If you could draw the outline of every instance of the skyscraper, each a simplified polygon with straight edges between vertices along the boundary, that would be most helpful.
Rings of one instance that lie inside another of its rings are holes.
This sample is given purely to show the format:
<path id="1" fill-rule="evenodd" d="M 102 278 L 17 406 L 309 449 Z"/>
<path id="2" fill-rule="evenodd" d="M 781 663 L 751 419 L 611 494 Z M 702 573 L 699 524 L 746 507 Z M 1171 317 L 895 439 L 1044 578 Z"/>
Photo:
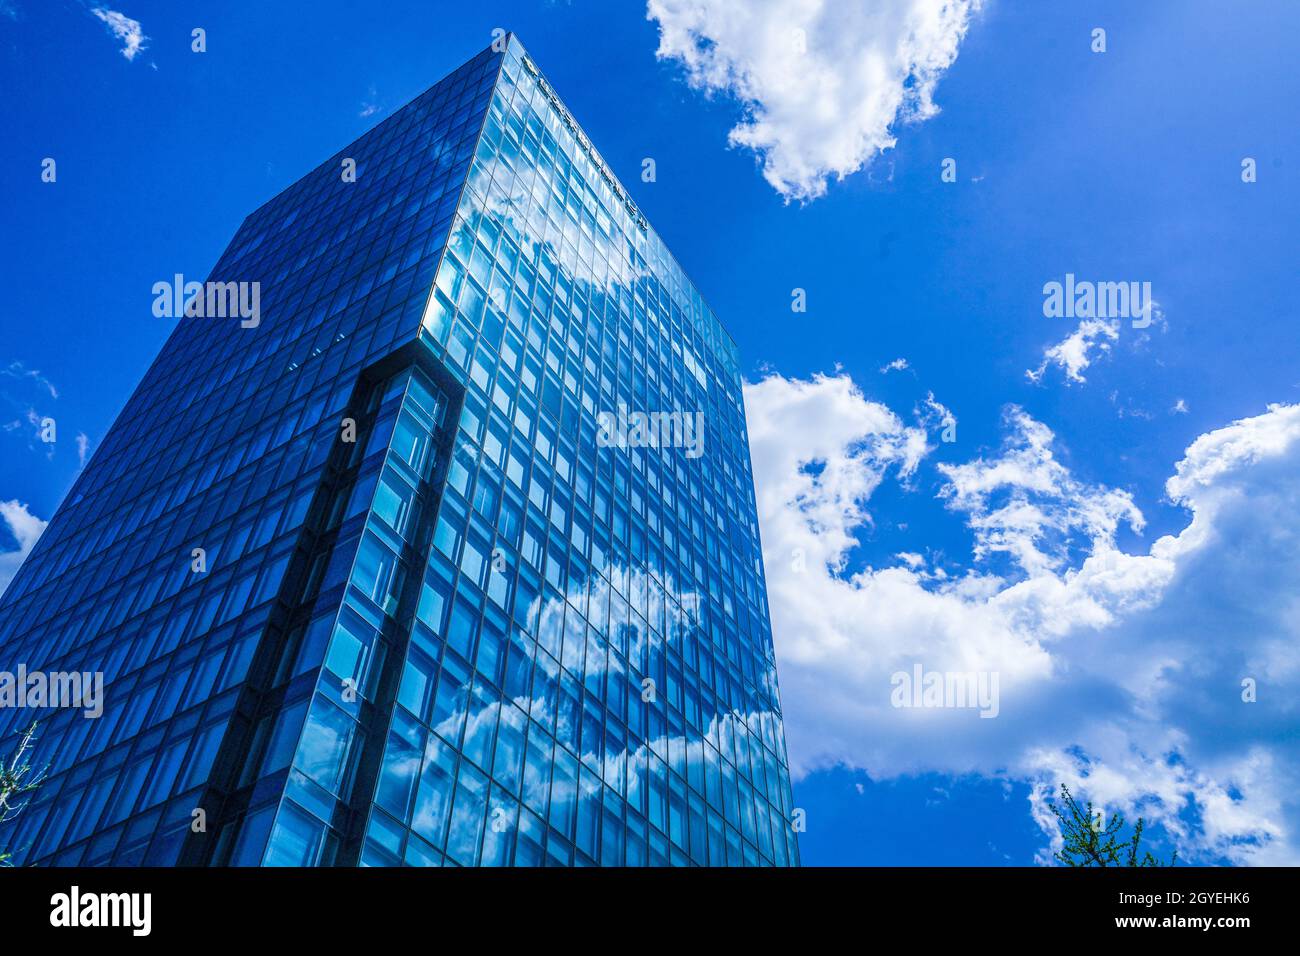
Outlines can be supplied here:
<path id="1" fill-rule="evenodd" d="M 187 301 L 176 328 L 0 602 L 0 672 L 103 674 L 103 710 L 0 708 L 5 737 L 41 718 L 37 756 L 50 776 L 0 838 L 20 862 L 71 865 L 528 865 L 795 864 L 798 856 L 735 344 L 521 46 L 513 36 L 486 50 L 247 217 L 204 285 L 160 281 L 154 310 Z"/>

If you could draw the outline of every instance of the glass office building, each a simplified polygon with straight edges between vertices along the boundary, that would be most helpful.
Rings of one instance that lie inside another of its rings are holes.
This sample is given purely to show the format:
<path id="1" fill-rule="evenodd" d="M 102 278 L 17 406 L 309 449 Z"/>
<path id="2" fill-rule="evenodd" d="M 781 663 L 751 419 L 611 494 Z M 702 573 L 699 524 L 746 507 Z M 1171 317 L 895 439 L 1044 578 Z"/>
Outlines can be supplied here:
<path id="1" fill-rule="evenodd" d="M 736 349 L 727 333 L 515 38 L 485 51 L 247 217 L 208 281 L 261 290 L 258 317 L 185 314 L 0 602 L 0 672 L 103 673 L 103 715 L 88 719 L 80 709 L 0 708 L 6 743 L 35 717 L 42 720 L 35 758 L 50 775 L 0 837 L 19 863 L 75 865 L 794 865 L 798 857 Z"/>

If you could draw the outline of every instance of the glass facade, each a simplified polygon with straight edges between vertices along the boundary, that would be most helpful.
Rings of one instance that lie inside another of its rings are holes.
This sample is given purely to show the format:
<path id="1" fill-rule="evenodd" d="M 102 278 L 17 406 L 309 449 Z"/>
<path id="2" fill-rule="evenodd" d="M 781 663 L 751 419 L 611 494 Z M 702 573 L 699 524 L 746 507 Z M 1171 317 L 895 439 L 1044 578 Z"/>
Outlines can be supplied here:
<path id="1" fill-rule="evenodd" d="M 50 774 L 24 813 L 0 829 L 17 862 L 74 865 L 795 865 L 798 856 L 735 345 L 514 37 L 501 52 L 489 48 L 251 215 L 213 270 L 211 281 L 260 283 L 261 322 L 184 317 L 0 602 L 0 671 L 103 672 L 106 698 L 99 719 L 75 710 L 0 709 L 4 734 L 42 719 L 36 758 Z"/>

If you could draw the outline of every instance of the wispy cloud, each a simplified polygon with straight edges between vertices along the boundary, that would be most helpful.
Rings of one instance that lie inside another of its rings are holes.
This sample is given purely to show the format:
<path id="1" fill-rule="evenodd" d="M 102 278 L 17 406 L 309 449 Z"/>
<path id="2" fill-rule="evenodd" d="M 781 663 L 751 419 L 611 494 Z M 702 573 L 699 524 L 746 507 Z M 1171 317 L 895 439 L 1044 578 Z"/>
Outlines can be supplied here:
<path id="1" fill-rule="evenodd" d="M 138 54 L 145 48 L 149 38 L 143 32 L 141 23 L 120 12 L 103 7 L 96 7 L 91 10 L 92 14 L 103 22 L 111 35 L 122 42 L 121 54 L 129 61 L 133 61 Z"/>
<path id="2" fill-rule="evenodd" d="M 382 108 L 379 104 L 376 87 L 373 84 L 369 86 L 367 98 L 363 101 L 361 109 L 358 115 L 362 118 L 367 118 L 381 112 Z"/>
<path id="3" fill-rule="evenodd" d="M 14 360 L 5 366 L 0 366 L 0 411 L 7 420 L 0 420 L 0 430 L 8 434 L 21 433 L 28 435 L 34 449 L 39 444 L 44 444 L 44 452 L 48 458 L 54 455 L 54 444 L 42 442 L 42 433 L 47 415 L 45 410 L 49 401 L 59 397 L 59 389 L 38 370 L 28 368 L 21 360 Z"/>
<path id="4" fill-rule="evenodd" d="M 8 366 L 0 367 L 0 377 L 8 378 L 37 385 L 43 390 L 48 392 L 51 397 L 56 399 L 60 396 L 57 389 L 39 370 L 26 368 L 23 362 L 18 360 L 12 360 Z"/>
<path id="5" fill-rule="evenodd" d="M 1035 384 L 1042 380 L 1048 367 L 1054 365 L 1064 369 L 1067 384 L 1086 382 L 1082 372 L 1104 353 L 1109 351 L 1113 342 L 1119 338 L 1119 321 L 1114 319 L 1092 319 L 1083 319 L 1074 331 L 1062 341 L 1046 349 L 1043 354 L 1043 360 L 1036 369 L 1026 371 L 1026 377 Z"/>

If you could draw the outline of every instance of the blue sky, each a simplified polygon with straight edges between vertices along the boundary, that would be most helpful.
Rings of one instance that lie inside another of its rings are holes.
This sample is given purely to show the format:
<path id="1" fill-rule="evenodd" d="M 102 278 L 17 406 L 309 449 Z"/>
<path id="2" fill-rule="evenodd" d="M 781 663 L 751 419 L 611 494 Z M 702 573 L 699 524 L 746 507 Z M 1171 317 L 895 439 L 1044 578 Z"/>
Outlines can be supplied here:
<path id="1" fill-rule="evenodd" d="M 1108 807 L 1157 819 L 1156 841 L 1199 863 L 1297 862 L 1300 852 L 1296 729 L 1300 426 L 1296 298 L 1300 79 L 1293 67 L 1300 10 L 1288 3 L 949 4 L 904 0 L 861 6 L 829 0 L 814 15 L 792 1 L 386 3 L 383 14 L 358 16 L 355 5 L 0 0 L 0 196 L 6 251 L 0 259 L 0 583 L 49 518 L 171 328 L 150 314 L 155 280 L 206 273 L 247 213 L 486 45 L 497 26 L 516 32 L 738 342 L 742 356 L 778 658 L 807 864 L 1032 864 L 1051 851 L 1042 795 L 1064 780 Z M 1000 674 L 1000 715 L 893 707 L 891 675 L 917 664 L 927 671 Z M 1152 324 L 1044 316 L 1043 286 L 1070 273 L 1082 280 L 1150 282 Z M 57 442 L 41 443 L 35 421 L 55 418 Z M 190 52 L 191 28 L 207 30 L 207 53 Z M 56 159 L 57 183 L 40 182 L 44 157 Z M 655 159 L 656 182 L 638 177 L 644 158 Z M 1256 681 L 1257 701 L 1242 701 L 1242 679 Z M 805 290 L 807 311 L 791 311 L 794 290 Z"/>

